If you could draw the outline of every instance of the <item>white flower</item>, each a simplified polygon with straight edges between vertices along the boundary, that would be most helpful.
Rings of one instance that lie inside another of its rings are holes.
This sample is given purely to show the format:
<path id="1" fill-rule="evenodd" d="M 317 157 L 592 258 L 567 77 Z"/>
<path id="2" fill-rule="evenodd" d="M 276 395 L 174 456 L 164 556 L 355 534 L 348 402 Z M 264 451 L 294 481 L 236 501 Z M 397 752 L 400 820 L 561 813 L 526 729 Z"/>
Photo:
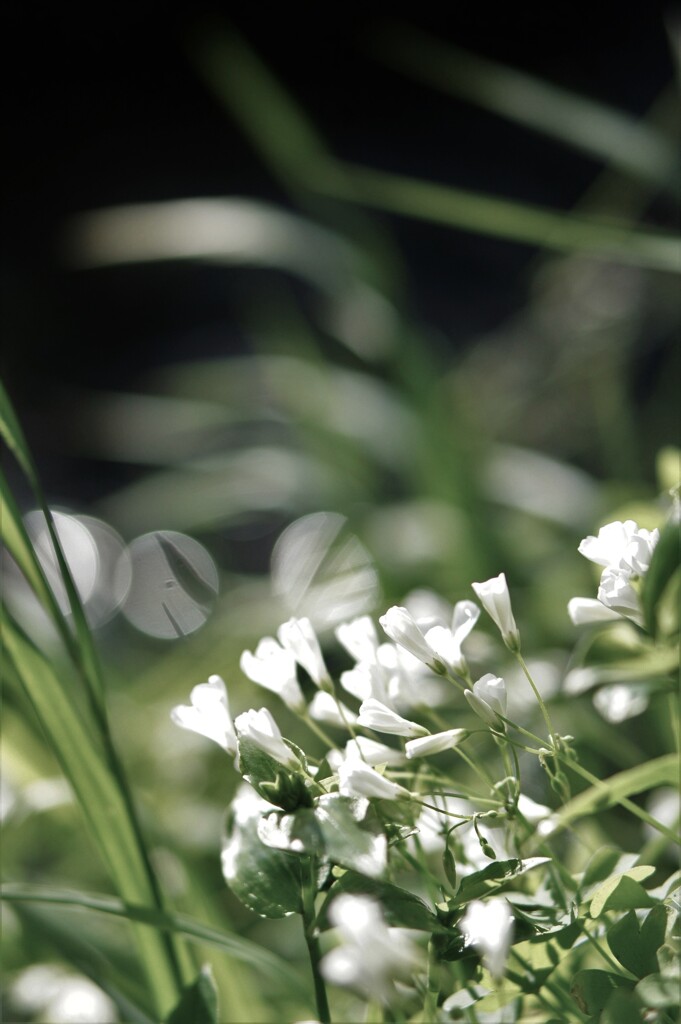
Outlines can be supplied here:
<path id="1" fill-rule="evenodd" d="M 390 1003 L 396 993 L 394 979 L 409 979 L 418 967 L 421 959 L 420 952 L 404 929 L 387 928 L 379 904 L 368 896 L 342 894 L 332 902 L 329 912 L 330 919 L 342 943 L 326 955 L 321 962 L 321 971 L 327 981 L 337 985 L 351 987 L 368 998 Z"/>
<path id="2" fill-rule="evenodd" d="M 637 622 L 642 623 L 642 618 L 639 597 L 637 592 L 629 581 L 629 576 L 617 570 L 607 569 L 602 574 L 598 592 L 598 600 L 608 608 L 620 613 Z"/>
<path id="3" fill-rule="evenodd" d="M 254 654 L 246 650 L 241 655 L 240 666 L 245 675 L 254 682 L 277 694 L 293 711 L 300 712 L 305 708 L 305 700 L 296 675 L 296 661 L 292 653 L 279 645 L 276 640 L 270 637 L 261 638 Z"/>
<path id="4" fill-rule="evenodd" d="M 375 660 L 378 641 L 376 630 L 372 619 L 368 616 L 361 616 L 349 622 L 340 624 L 335 631 L 336 638 L 348 652 L 358 662 L 371 662 Z"/>
<path id="5" fill-rule="evenodd" d="M 583 539 L 578 548 L 579 552 L 591 561 L 608 569 L 618 570 L 630 576 L 644 574 L 649 567 L 653 551 L 659 539 L 659 530 L 648 531 L 639 527 L 635 521 L 629 520 L 624 522 L 616 521 L 602 527 L 596 537 L 590 535 Z"/>
<path id="6" fill-rule="evenodd" d="M 492 897 L 486 901 L 476 900 L 469 903 L 464 916 L 459 926 L 471 944 L 481 952 L 484 964 L 494 978 L 499 980 L 503 975 L 512 937 L 514 920 L 507 902 L 501 897 Z"/>
<path id="7" fill-rule="evenodd" d="M 643 713 L 648 706 L 649 702 L 648 696 L 636 688 L 625 684 L 614 684 L 603 687 L 594 694 L 592 701 L 597 710 L 606 721 L 616 724 Z"/>
<path id="8" fill-rule="evenodd" d="M 386 704 L 389 700 L 388 695 L 389 674 L 383 665 L 376 662 L 360 662 L 352 669 L 343 672 L 340 677 L 341 687 L 361 701 L 373 697 Z"/>
<path id="9" fill-rule="evenodd" d="M 342 796 L 355 797 L 363 797 L 393 800 L 404 798 L 410 798 L 410 792 L 403 787 L 385 778 L 364 762 L 350 757 L 338 766 L 339 790 Z"/>
<path id="10" fill-rule="evenodd" d="M 208 682 L 199 684 L 192 689 L 190 696 L 191 706 L 178 705 L 171 710 L 171 719 L 176 725 L 195 732 L 219 744 L 229 755 L 237 754 L 237 740 L 230 714 L 226 686 L 221 677 L 217 675 L 210 675 Z"/>
<path id="11" fill-rule="evenodd" d="M 466 729 L 453 729 L 408 741 L 405 747 L 406 757 L 410 759 L 427 756 L 453 748 L 469 734 Z"/>
<path id="12" fill-rule="evenodd" d="M 388 636 L 417 659 L 438 673 L 443 667 L 435 652 L 429 645 L 421 629 L 407 609 L 400 606 L 392 606 L 379 620 L 381 625 Z"/>
<path id="13" fill-rule="evenodd" d="M 284 742 L 279 729 L 270 711 L 266 707 L 259 710 L 249 710 L 237 716 L 234 724 L 238 735 L 241 740 L 248 740 L 287 768 L 294 771 L 301 768 L 300 762 L 289 747 Z"/>
<path id="14" fill-rule="evenodd" d="M 278 638 L 283 647 L 290 651 L 300 666 L 304 669 L 318 687 L 326 688 L 329 684 L 329 676 L 314 629 L 308 618 L 292 618 L 278 628 Z"/>
<path id="15" fill-rule="evenodd" d="M 473 583 L 472 587 L 487 612 L 500 630 L 504 642 L 510 650 L 517 651 L 520 647 L 520 636 L 514 618 L 505 574 L 501 572 L 498 576 L 481 583 Z"/>
<path id="16" fill-rule="evenodd" d="M 416 723 L 405 719 L 379 701 L 374 698 L 370 698 L 362 703 L 357 721 L 359 725 L 389 734 L 407 737 L 412 737 L 428 735 L 428 730 Z"/>
<path id="17" fill-rule="evenodd" d="M 339 702 L 331 694 L 320 690 L 315 695 L 309 707 L 309 715 L 317 721 L 343 729 L 348 729 L 348 723 L 353 724 L 357 721 L 357 716 L 349 708 L 341 704 L 342 712 L 339 708 Z"/>
<path id="18" fill-rule="evenodd" d="M 621 621 L 621 615 L 598 600 L 585 597 L 573 597 L 568 603 L 568 614 L 573 624 L 577 626 L 614 621 Z"/>
<path id="19" fill-rule="evenodd" d="M 444 663 L 456 672 L 465 673 L 467 668 L 466 661 L 461 648 L 463 641 L 469 634 L 475 625 L 479 617 L 480 611 L 477 605 L 471 601 L 458 601 L 454 608 L 451 628 L 440 626 L 433 626 L 426 634 L 426 641 Z"/>
<path id="20" fill-rule="evenodd" d="M 348 742 L 345 747 L 345 759 L 351 759 L 360 760 L 372 766 L 381 764 L 392 765 L 400 765 L 405 763 L 405 756 L 403 752 L 367 737 L 359 736 Z"/>
<path id="21" fill-rule="evenodd" d="M 504 725 L 498 715 L 505 716 L 507 703 L 506 685 L 503 679 L 488 672 L 473 684 L 473 690 L 465 690 L 464 695 L 472 708 L 486 723 L 494 728 Z"/>

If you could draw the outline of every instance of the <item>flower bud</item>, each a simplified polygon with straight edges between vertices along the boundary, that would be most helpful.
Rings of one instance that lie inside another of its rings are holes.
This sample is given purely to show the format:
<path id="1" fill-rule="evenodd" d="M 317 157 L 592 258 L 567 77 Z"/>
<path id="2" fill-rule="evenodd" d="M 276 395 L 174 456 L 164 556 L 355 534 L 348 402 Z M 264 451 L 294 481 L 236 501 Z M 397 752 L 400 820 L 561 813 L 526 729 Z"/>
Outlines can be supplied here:
<path id="1" fill-rule="evenodd" d="M 427 756 L 451 749 L 468 736 L 469 732 L 464 729 L 453 729 L 408 741 L 405 746 L 406 755 L 408 759 Z"/>
<path id="2" fill-rule="evenodd" d="M 354 758 L 345 761 L 338 767 L 339 789 L 341 795 L 352 797 L 362 797 L 395 800 L 403 798 L 410 799 L 410 792 L 403 787 L 385 778 L 367 764 Z"/>
<path id="3" fill-rule="evenodd" d="M 514 618 L 505 574 L 501 572 L 498 576 L 481 583 L 473 583 L 472 587 L 485 609 L 497 626 L 507 647 L 514 652 L 518 652 L 520 648 L 520 636 Z"/>
<path id="4" fill-rule="evenodd" d="M 230 755 L 237 755 L 237 740 L 230 714 L 226 685 L 219 675 L 210 675 L 208 682 L 197 685 L 192 689 L 190 697 L 191 706 L 180 705 L 173 708 L 171 712 L 171 719 L 178 726 L 193 731 L 210 739 L 217 743 Z"/>
<path id="5" fill-rule="evenodd" d="M 369 698 L 362 703 L 357 721 L 359 725 L 389 734 L 409 737 L 424 736 L 428 735 L 428 730 L 416 723 L 402 717 L 374 698 Z"/>
<path id="6" fill-rule="evenodd" d="M 291 771 L 298 771 L 301 767 L 300 762 L 291 750 L 284 742 L 279 729 L 273 717 L 267 708 L 262 708 L 258 711 L 251 709 L 238 716 L 235 721 L 235 727 L 240 740 L 247 740 L 266 753 Z"/>

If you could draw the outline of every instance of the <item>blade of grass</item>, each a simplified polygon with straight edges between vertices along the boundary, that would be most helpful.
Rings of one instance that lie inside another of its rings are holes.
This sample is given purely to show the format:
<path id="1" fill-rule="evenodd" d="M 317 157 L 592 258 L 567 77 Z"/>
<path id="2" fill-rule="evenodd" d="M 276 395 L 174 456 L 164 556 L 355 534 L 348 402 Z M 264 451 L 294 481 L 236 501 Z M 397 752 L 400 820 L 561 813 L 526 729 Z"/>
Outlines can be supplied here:
<path id="1" fill-rule="evenodd" d="M 2 617 L 5 654 L 16 673 L 83 811 L 87 825 L 121 897 L 134 903 L 149 904 L 158 903 L 158 894 L 140 845 L 138 832 L 130 816 L 128 803 L 117 778 L 73 699 L 45 657 L 29 640 L 4 609 Z M 178 1001 L 181 985 L 175 951 L 167 939 L 148 926 L 135 925 L 142 960 L 158 1011 L 163 1015 Z"/>
<path id="2" fill-rule="evenodd" d="M 216 946 L 230 955 L 233 959 L 255 968 L 286 987 L 289 991 L 306 992 L 306 987 L 292 968 L 290 964 L 266 948 L 238 935 L 231 935 L 197 921 L 189 915 L 163 913 L 152 907 L 130 903 L 107 895 L 76 892 L 48 887 L 28 886 L 12 883 L 5 883 L 0 891 L 0 899 L 15 903 L 37 903 L 61 905 L 88 910 L 154 926 L 159 929 L 183 934 L 198 942 Z"/>
<path id="3" fill-rule="evenodd" d="M 620 111 L 537 78 L 529 74 L 473 54 L 410 26 L 391 25 L 381 32 L 374 49 L 388 65 L 447 94 L 464 98 L 492 112 L 579 150 L 631 176 L 660 185 L 668 185 L 673 177 L 677 156 L 674 145 L 660 132 Z"/>
<path id="4" fill-rule="evenodd" d="M 558 251 L 585 253 L 614 262 L 640 266 L 655 270 L 677 273 L 681 271 L 681 242 L 676 236 L 660 232 L 634 230 L 627 226 L 602 222 L 538 206 L 352 165 L 343 165 L 344 175 L 316 173 L 320 168 L 310 168 L 309 187 L 339 199 L 446 226 Z"/>
<path id="5" fill-rule="evenodd" d="M 591 786 L 564 805 L 552 819 L 554 826 L 551 836 L 564 829 L 580 818 L 603 811 L 618 804 L 630 808 L 631 804 L 628 797 L 661 786 L 678 784 L 679 762 L 677 755 L 673 752 L 616 774 Z M 671 830 L 657 823 L 656 828 L 671 841 L 678 843 L 678 839 Z M 569 761 L 570 766 L 574 767 L 573 762 Z"/>

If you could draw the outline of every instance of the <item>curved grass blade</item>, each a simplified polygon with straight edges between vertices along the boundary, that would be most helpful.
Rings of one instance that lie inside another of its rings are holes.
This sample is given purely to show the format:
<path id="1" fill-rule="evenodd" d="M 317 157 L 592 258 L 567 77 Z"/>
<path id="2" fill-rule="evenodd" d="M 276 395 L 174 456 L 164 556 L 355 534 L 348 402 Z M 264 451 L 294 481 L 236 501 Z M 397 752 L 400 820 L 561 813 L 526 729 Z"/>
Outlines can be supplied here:
<path id="1" fill-rule="evenodd" d="M 164 913 L 152 907 L 131 903 L 107 895 L 76 892 L 48 887 L 28 886 L 12 883 L 5 883 L 0 891 L 0 899 L 15 903 L 36 903 L 62 905 L 102 913 L 153 926 L 160 930 L 175 932 L 186 936 L 195 941 L 215 946 L 229 954 L 231 958 L 255 968 L 288 989 L 303 992 L 307 990 L 289 963 L 260 945 L 238 935 L 232 935 L 197 921 L 188 915 Z"/>
<path id="2" fill-rule="evenodd" d="M 636 178 L 659 185 L 666 185 L 672 180 L 677 157 L 674 146 L 661 132 L 621 111 L 518 70 L 479 56 L 440 40 L 410 26 L 393 25 L 381 34 L 375 48 L 383 60 L 392 67 L 447 94 L 464 98 L 494 113 L 581 151 Z"/>
<path id="3" fill-rule="evenodd" d="M 311 169 L 309 184 L 312 188 L 339 199 L 446 226 L 557 251 L 585 253 L 617 263 L 629 264 L 666 272 L 681 273 L 681 243 L 676 236 L 661 232 L 635 230 L 626 226 L 580 217 L 538 206 L 352 165 L 342 165 L 343 174 L 320 174 L 319 168 Z"/>
<path id="4" fill-rule="evenodd" d="M 157 903 L 158 895 L 125 794 L 116 775 L 111 769 L 102 740 L 94 736 L 73 698 L 48 661 L 3 609 L 2 618 L 5 655 L 16 673 L 83 811 L 90 832 L 122 898 L 143 905 Z M 180 992 L 179 971 L 175 950 L 166 936 L 161 935 L 153 928 L 135 925 L 142 960 L 159 1013 L 167 1012 L 178 1001 Z"/>

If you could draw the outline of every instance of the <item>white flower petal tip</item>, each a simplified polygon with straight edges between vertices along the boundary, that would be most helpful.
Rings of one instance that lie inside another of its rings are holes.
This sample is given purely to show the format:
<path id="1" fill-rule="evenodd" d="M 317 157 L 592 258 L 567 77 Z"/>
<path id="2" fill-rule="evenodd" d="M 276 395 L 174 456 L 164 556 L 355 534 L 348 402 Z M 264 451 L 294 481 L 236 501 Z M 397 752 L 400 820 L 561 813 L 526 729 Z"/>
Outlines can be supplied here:
<path id="1" fill-rule="evenodd" d="M 475 900 L 470 903 L 459 926 L 466 936 L 469 942 L 480 951 L 485 965 L 495 979 L 501 978 L 504 972 L 513 932 L 514 920 L 506 900 L 500 897 L 493 897 L 485 901 Z"/>
<path id="2" fill-rule="evenodd" d="M 266 707 L 258 710 L 251 709 L 237 716 L 234 725 L 240 741 L 249 741 L 291 771 L 298 771 L 301 767 L 300 762 L 291 749 L 285 744 L 280 731 L 270 711 Z"/>
<path id="3" fill-rule="evenodd" d="M 599 624 L 607 622 L 621 621 L 621 615 L 596 599 L 584 597 L 573 597 L 568 603 L 567 610 L 572 623 L 576 626 Z"/>
<path id="4" fill-rule="evenodd" d="M 300 714 L 305 708 L 305 700 L 296 675 L 296 661 L 292 653 L 280 646 L 276 640 L 270 637 L 266 637 L 260 640 L 255 652 L 245 651 L 241 655 L 240 666 L 243 673 L 252 681 L 278 695 L 290 709 Z"/>
<path id="5" fill-rule="evenodd" d="M 410 759 L 428 756 L 452 749 L 465 739 L 469 734 L 468 730 L 462 729 L 449 730 L 408 741 L 405 746 L 406 757 Z"/>
<path id="6" fill-rule="evenodd" d="M 318 687 L 326 689 L 331 686 L 330 679 L 313 626 L 308 618 L 292 618 L 280 626 L 277 632 L 278 638 L 283 647 L 292 653 L 297 663 L 303 668 Z"/>
<path id="7" fill-rule="evenodd" d="M 505 574 L 501 573 L 497 576 L 481 583 L 473 583 L 472 587 L 485 609 L 497 626 L 507 647 L 514 652 L 520 651 L 520 636 L 513 615 L 508 587 Z"/>
<path id="8" fill-rule="evenodd" d="M 343 796 L 373 798 L 389 800 L 411 799 L 410 792 L 398 784 L 387 779 L 367 764 L 354 758 L 348 758 L 338 767 L 339 791 Z"/>
<path id="9" fill-rule="evenodd" d="M 226 685 L 219 675 L 211 675 L 207 682 L 199 684 L 192 689 L 190 696 L 191 705 L 179 705 L 173 708 L 170 713 L 171 720 L 180 727 L 197 733 L 217 743 L 231 756 L 235 756 L 238 748 L 236 735 L 229 711 L 229 706 Z"/>
<path id="10" fill-rule="evenodd" d="M 316 721 L 338 728 L 348 730 L 349 727 L 357 722 L 357 715 L 327 692 L 320 690 L 315 695 L 308 709 L 310 717 Z"/>
<path id="11" fill-rule="evenodd" d="M 407 609 L 401 606 L 392 606 L 379 620 L 380 624 L 388 637 L 414 657 L 434 671 L 441 674 L 445 671 L 445 667 L 441 660 L 430 646 L 420 627 Z"/>
<path id="12" fill-rule="evenodd" d="M 339 642 L 357 662 L 371 662 L 375 661 L 378 644 L 376 629 L 372 620 L 369 616 L 361 616 L 349 622 L 341 623 L 335 630 L 335 635 Z"/>
<path id="13" fill-rule="evenodd" d="M 345 758 L 363 761 L 370 766 L 387 765 L 393 766 L 402 765 L 406 762 L 405 754 L 401 751 L 364 736 L 358 736 L 354 739 L 347 742 L 345 749 Z"/>
<path id="14" fill-rule="evenodd" d="M 482 720 L 492 727 L 497 729 L 505 727 L 501 717 L 506 715 L 507 698 L 505 681 L 501 678 L 488 673 L 474 683 L 472 691 L 468 689 L 464 691 L 464 695 L 471 707 Z"/>
<path id="15" fill-rule="evenodd" d="M 428 736 L 428 730 L 416 723 L 402 717 L 382 703 L 374 698 L 369 698 L 363 702 L 360 708 L 360 713 L 357 719 L 357 724 L 383 733 L 407 737 Z"/>

